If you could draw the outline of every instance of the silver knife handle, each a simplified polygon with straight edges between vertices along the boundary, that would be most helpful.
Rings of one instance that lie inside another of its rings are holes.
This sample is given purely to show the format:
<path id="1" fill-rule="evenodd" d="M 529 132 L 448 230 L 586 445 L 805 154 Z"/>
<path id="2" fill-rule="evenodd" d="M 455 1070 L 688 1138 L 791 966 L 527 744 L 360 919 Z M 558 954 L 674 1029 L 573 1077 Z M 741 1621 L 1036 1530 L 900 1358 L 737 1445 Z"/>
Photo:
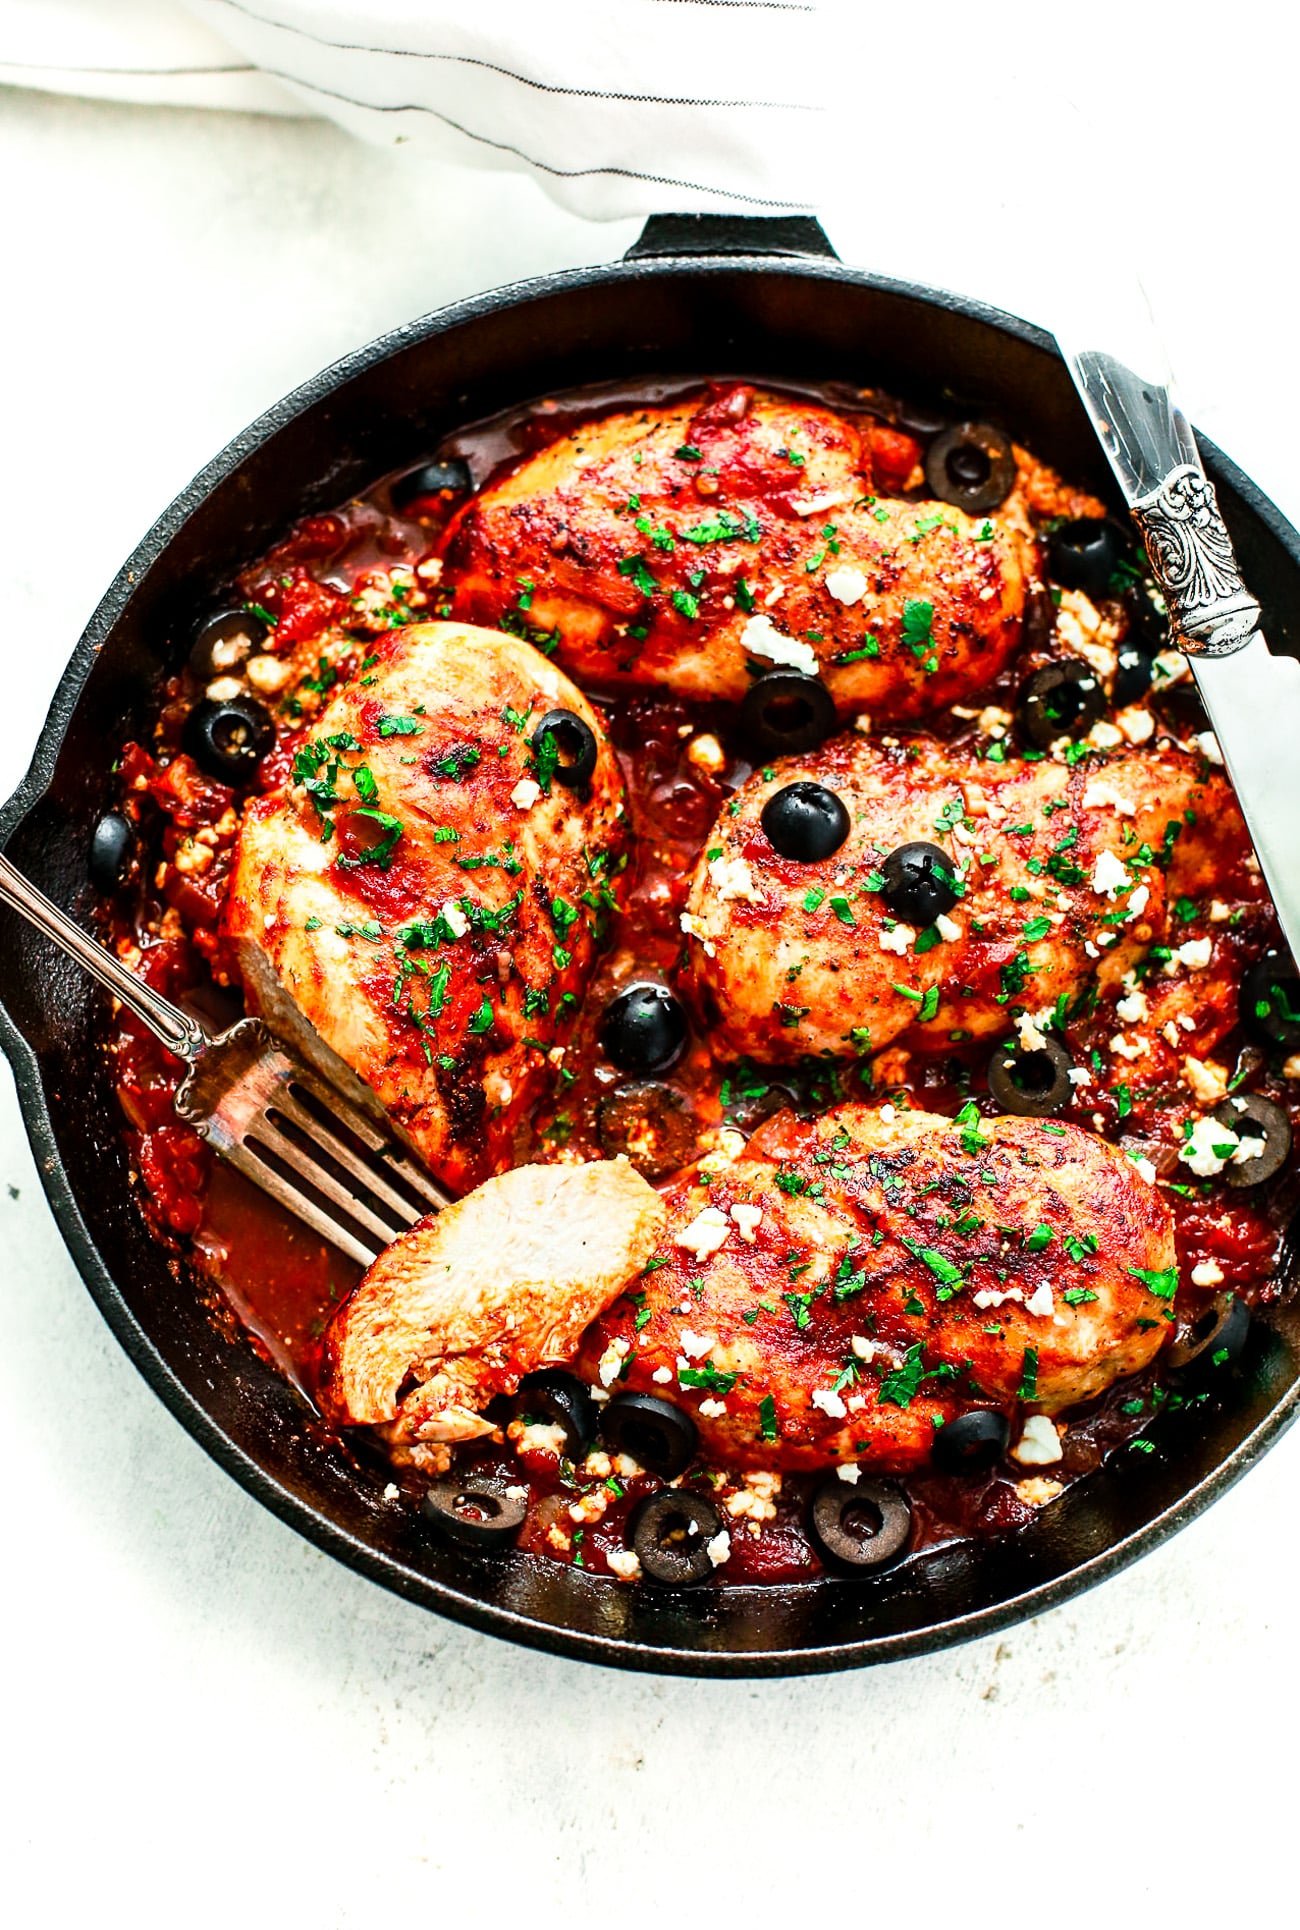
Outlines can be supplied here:
<path id="1" fill-rule="evenodd" d="M 1165 601 L 1173 634 L 1180 647 L 1190 655 L 1227 656 L 1245 647 L 1257 631 L 1261 615 L 1260 605 L 1244 586 L 1230 536 L 1221 513 L 1213 486 L 1198 464 L 1186 462 L 1174 468 L 1157 489 L 1132 504 L 1132 514 L 1142 537 L 1155 579 Z"/>

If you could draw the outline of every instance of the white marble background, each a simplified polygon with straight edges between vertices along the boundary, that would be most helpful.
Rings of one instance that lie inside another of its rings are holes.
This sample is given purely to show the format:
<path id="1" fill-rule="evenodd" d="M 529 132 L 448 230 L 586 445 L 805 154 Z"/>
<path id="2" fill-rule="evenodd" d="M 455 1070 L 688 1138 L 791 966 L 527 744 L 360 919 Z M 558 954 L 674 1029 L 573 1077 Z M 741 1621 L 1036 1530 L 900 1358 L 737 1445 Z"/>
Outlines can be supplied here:
<path id="1" fill-rule="evenodd" d="M 1073 1924 L 1099 1908 L 1111 1922 L 1285 1919 L 1284 1867 L 1294 1835 L 1297 1434 L 1191 1530 L 1101 1590 L 999 1639 L 871 1672 L 807 1681 L 717 1684 L 621 1676 L 516 1650 L 402 1604 L 318 1554 L 243 1496 L 155 1402 L 99 1322 L 46 1212 L 8 1081 L 0 1081 L 0 1443 L 6 1556 L 0 1590 L 5 1685 L 0 1763 L 0 1896 L 14 1925 L 373 1925 L 555 1915 L 637 1922 L 673 1911 L 762 1926 L 809 1916 Z M 435 174 L 353 146 L 331 127 L 0 94 L 1 527 L 6 574 L 0 792 L 18 780 L 65 658 L 104 585 L 155 514 L 213 451 L 283 390 L 355 343 L 440 301 L 523 273 L 620 253 L 633 228 L 584 226 L 511 177 Z M 1284 43 L 1242 45 L 1197 57 L 1229 90 L 1199 203 L 1163 163 L 1144 258 L 1196 417 L 1298 518 L 1292 61 Z M 926 249 L 858 175 L 831 197 L 829 224 L 846 257 L 1019 301 L 1013 272 L 1051 257 L 1103 275 L 1111 231 L 1142 229 L 1136 195 L 1101 193 L 1089 160 L 1055 167 L 1044 220 L 1010 253 L 981 219 L 1000 192 L 959 194 L 966 219 L 937 222 Z M 1233 234 L 1247 268 L 1230 278 L 1219 231 Z M 1098 94 L 1114 133 L 1130 128 L 1121 100 Z"/>

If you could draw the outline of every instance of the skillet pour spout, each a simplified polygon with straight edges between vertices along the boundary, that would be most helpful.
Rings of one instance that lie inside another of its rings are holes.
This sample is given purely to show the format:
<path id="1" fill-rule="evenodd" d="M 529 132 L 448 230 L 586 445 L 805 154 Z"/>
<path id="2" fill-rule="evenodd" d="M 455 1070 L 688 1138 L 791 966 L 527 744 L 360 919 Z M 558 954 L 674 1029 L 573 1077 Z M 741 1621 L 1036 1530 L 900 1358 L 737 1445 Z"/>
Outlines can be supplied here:
<path id="1" fill-rule="evenodd" d="M 8 911 L 0 911 L 7 961 L 0 1029 L 51 1208 L 90 1292 L 129 1356 L 187 1429 L 250 1493 L 313 1542 L 409 1600 L 520 1643 L 604 1664 L 684 1674 L 758 1676 L 844 1668 L 934 1649 L 997 1629 L 1066 1599 L 1158 1544 L 1237 1480 L 1293 1420 L 1300 1400 L 1300 1319 L 1285 1297 L 1254 1325 L 1244 1355 L 1212 1403 L 1161 1417 L 1152 1454 L 1115 1457 L 1013 1536 L 931 1548 L 863 1583 L 839 1577 L 775 1588 L 625 1590 L 520 1553 L 501 1561 L 437 1538 L 413 1509 L 384 1495 L 390 1473 L 318 1427 L 305 1400 L 273 1365 L 218 1331 L 196 1281 L 147 1227 L 130 1185 L 112 1077 L 101 1046 L 105 1008 L 97 991 Z M 1043 331 L 976 302 L 859 271 L 837 261 L 817 224 L 787 218 L 664 216 L 653 220 L 623 263 L 554 274 L 457 303 L 378 338 L 287 396 L 231 444 L 169 507 L 106 592 L 66 670 L 28 774 L 0 814 L 0 848 L 57 905 L 88 924 L 96 900 L 87 865 L 94 828 L 112 802 L 111 762 L 118 746 L 144 724 L 150 696 L 214 589 L 294 522 L 428 458 L 453 430 L 514 405 L 598 380 L 628 385 L 725 373 L 793 386 L 833 376 L 911 397 L 957 394 L 968 418 L 1008 422 L 1048 462 L 1113 503 L 1108 475 L 1055 344 Z M 1201 446 L 1246 578 L 1265 607 L 1274 647 L 1300 656 L 1300 537 L 1244 474 L 1202 438 Z"/>

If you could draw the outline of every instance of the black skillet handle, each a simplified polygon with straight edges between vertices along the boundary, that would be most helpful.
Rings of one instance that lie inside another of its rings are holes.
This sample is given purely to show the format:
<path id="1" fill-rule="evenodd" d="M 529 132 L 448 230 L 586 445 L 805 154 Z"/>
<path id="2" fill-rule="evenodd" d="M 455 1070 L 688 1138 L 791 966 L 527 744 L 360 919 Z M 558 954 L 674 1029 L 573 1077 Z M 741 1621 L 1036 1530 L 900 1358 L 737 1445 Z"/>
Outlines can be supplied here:
<path id="1" fill-rule="evenodd" d="M 740 255 L 807 256 L 838 260 L 836 252 L 817 219 L 806 215 L 764 216 L 722 213 L 652 215 L 647 221 L 640 235 L 623 257 L 629 261 L 669 256 Z"/>

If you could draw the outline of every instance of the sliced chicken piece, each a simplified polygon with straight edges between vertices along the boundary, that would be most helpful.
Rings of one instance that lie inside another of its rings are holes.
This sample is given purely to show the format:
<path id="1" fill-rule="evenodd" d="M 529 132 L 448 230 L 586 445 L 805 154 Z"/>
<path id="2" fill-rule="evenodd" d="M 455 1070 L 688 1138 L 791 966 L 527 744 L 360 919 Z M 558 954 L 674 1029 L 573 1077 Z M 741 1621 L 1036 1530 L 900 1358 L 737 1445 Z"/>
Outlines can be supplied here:
<path id="1" fill-rule="evenodd" d="M 1175 748 L 1130 750 L 1070 767 L 1058 761 L 989 763 L 925 737 L 889 745 L 846 733 L 807 757 L 783 759 L 771 776 L 756 775 L 720 815 L 697 865 L 685 918 L 692 970 L 727 1048 L 771 1063 L 796 1061 L 808 1054 L 868 1055 L 901 1038 L 916 1050 L 943 1050 L 951 1039 L 1010 1034 L 1021 1014 L 1049 1015 L 1059 998 L 1075 1001 L 1092 981 L 1102 996 L 1115 993 L 1141 956 L 1171 935 L 1171 906 L 1243 874 L 1250 855 L 1244 824 L 1226 780 L 1201 758 Z M 845 844 L 824 860 L 805 863 L 780 855 L 761 826 L 764 806 L 786 786 L 809 779 L 839 796 L 851 821 Z M 932 923 L 895 913 L 881 891 L 887 855 L 911 842 L 926 842 L 944 852 L 963 895 Z"/>
<path id="2" fill-rule="evenodd" d="M 580 1335 L 644 1266 L 662 1233 L 666 1210 L 657 1195 L 626 1161 L 574 1165 L 522 1166 L 488 1180 L 464 1198 L 399 1238 L 375 1262 L 326 1331 L 322 1403 L 336 1425 L 381 1425 L 399 1456 L 430 1469 L 446 1465 L 445 1445 L 493 1433 L 482 1412 L 496 1396 L 512 1393 L 528 1372 L 570 1359 Z"/>
<path id="3" fill-rule="evenodd" d="M 970 696 L 996 675 L 1017 648 L 1033 547 L 1022 512 L 971 519 L 948 504 L 897 500 L 896 492 L 921 453 L 915 442 L 875 423 L 742 385 L 670 405 L 611 414 L 567 431 L 472 500 L 451 530 L 444 557 L 456 613 L 553 642 L 558 662 L 597 688 L 665 688 L 694 699 L 739 700 L 757 674 L 782 662 L 822 674 L 842 714 L 866 711 L 878 719 L 908 716 Z"/>
<path id="4" fill-rule="evenodd" d="M 597 713 L 569 680 L 518 639 L 449 622 L 407 627 L 376 643 L 356 676 L 336 693 L 298 748 L 289 782 L 248 805 L 241 828 L 225 916 L 252 1004 L 332 1076 L 362 1080 L 441 1180 L 457 1193 L 507 1161 L 549 1075 L 547 1053 L 565 1034 L 591 972 L 621 838 L 622 780 Z M 554 709 L 569 712 L 594 736 L 595 765 L 587 784 L 569 789 L 533 739 L 539 720 Z"/>
<path id="5" fill-rule="evenodd" d="M 669 1226 L 655 1265 L 581 1339 L 577 1370 L 595 1379 L 602 1365 L 620 1367 L 616 1389 L 658 1394 L 692 1413 L 705 1460 L 726 1469 L 814 1469 L 842 1461 L 901 1472 L 928 1459 L 937 1428 L 971 1406 L 1052 1413 L 1093 1396 L 1149 1362 L 1171 1330 L 1176 1274 L 1173 1216 L 1160 1194 L 1118 1150 L 1082 1128 L 1020 1118 L 962 1119 L 846 1104 L 812 1123 L 782 1115 L 762 1128 L 736 1162 L 675 1180 L 665 1191 Z"/>

